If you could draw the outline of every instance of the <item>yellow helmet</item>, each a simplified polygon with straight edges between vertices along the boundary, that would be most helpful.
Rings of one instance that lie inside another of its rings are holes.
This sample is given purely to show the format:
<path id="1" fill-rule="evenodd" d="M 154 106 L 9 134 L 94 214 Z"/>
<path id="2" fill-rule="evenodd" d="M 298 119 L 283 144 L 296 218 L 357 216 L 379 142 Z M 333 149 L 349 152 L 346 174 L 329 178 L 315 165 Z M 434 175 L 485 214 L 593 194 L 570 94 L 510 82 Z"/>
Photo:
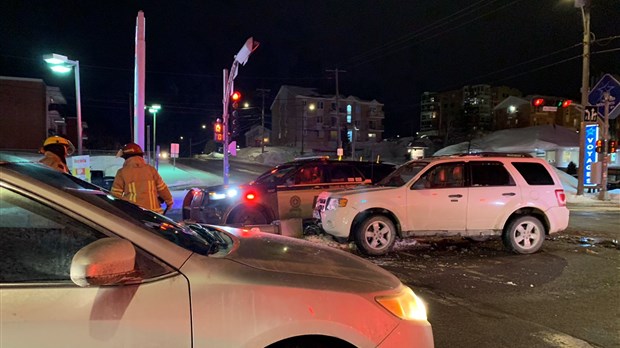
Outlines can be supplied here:
<path id="1" fill-rule="evenodd" d="M 49 136 L 44 142 L 43 146 L 44 148 L 49 145 L 55 144 L 59 144 L 65 146 L 67 150 L 67 155 L 71 155 L 75 152 L 75 148 L 73 144 L 67 139 L 59 136 Z"/>

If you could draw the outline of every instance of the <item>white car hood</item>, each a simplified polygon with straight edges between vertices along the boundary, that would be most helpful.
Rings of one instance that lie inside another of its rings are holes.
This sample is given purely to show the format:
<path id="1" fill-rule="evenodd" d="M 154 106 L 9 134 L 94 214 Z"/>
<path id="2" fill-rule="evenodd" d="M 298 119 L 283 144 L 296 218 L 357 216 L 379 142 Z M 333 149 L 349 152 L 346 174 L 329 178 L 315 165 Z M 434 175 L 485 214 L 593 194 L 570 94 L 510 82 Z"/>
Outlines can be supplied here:
<path id="1" fill-rule="evenodd" d="M 260 232 L 255 232 L 233 229 L 225 229 L 237 237 L 236 246 L 225 258 L 250 267 L 266 271 L 308 276 L 313 276 L 331 278 L 338 280 L 354 281 L 367 283 L 377 290 L 383 290 L 397 288 L 400 284 L 400 280 L 386 270 L 352 254 L 326 246 L 298 239 Z"/>

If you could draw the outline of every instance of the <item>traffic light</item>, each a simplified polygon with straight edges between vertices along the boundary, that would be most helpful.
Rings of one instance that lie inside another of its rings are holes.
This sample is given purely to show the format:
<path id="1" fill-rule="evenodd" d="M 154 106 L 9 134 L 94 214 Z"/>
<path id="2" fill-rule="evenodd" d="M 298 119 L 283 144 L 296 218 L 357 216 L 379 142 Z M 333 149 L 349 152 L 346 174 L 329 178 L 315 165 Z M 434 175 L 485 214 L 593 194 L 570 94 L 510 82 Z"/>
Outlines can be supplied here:
<path id="1" fill-rule="evenodd" d="M 223 142 L 224 140 L 223 129 L 223 125 L 220 119 L 218 118 L 214 124 L 214 141 L 219 142 Z"/>
<path id="2" fill-rule="evenodd" d="M 237 109 L 242 96 L 241 97 L 241 93 L 237 91 L 234 91 L 231 95 L 232 104 L 232 108 L 236 110 Z"/>
<path id="3" fill-rule="evenodd" d="M 237 110 L 233 110 L 230 116 L 229 121 L 229 128 L 231 135 L 232 139 L 238 136 L 240 126 L 239 123 L 239 119 Z"/>
<path id="4" fill-rule="evenodd" d="M 568 99 L 569 100 L 562 100 L 561 102 L 561 106 L 562 108 L 566 108 L 572 104 L 572 100 Z"/>
<path id="5" fill-rule="evenodd" d="M 615 140 L 610 140 L 609 142 L 609 146 L 608 153 L 612 154 L 616 152 L 617 148 L 617 141 Z"/>
<path id="6" fill-rule="evenodd" d="M 536 107 L 543 106 L 545 103 L 545 99 L 543 98 L 534 98 L 532 101 L 532 105 Z"/>
<path id="7" fill-rule="evenodd" d="M 603 141 L 602 139 L 598 139 L 596 142 L 596 152 L 598 153 L 602 153 L 603 151 Z"/>
<path id="8" fill-rule="evenodd" d="M 232 139 L 239 135 L 240 122 L 238 112 L 239 103 L 242 97 L 240 92 L 235 91 L 231 94 L 232 108 L 233 110 L 230 115 L 229 120 L 229 131 Z"/>

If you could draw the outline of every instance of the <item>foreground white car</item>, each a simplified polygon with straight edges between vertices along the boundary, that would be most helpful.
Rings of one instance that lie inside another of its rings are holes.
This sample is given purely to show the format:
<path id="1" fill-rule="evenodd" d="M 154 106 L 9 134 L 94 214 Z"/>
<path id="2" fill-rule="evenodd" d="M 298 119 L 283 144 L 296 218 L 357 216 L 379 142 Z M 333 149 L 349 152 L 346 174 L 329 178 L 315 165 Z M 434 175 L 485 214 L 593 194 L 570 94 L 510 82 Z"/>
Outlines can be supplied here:
<path id="1" fill-rule="evenodd" d="M 180 225 L 165 217 L 118 199 L 81 180 L 32 163 L 8 163 L 0 159 L 0 347 L 354 347 L 433 347 L 433 336 L 422 301 L 393 275 L 383 269 L 353 255 L 303 241 L 258 232 L 201 225 Z"/>
<path id="2" fill-rule="evenodd" d="M 401 166 L 374 187 L 323 192 L 318 197 L 314 214 L 326 232 L 341 240 L 354 240 L 361 251 L 369 255 L 383 255 L 391 249 L 397 237 L 416 236 L 462 236 L 477 239 L 493 236 L 502 236 L 504 244 L 509 250 L 524 254 L 536 252 L 542 245 L 546 234 L 559 232 L 567 228 L 569 217 L 564 190 L 557 175 L 551 166 L 543 160 L 523 155 L 482 154 L 477 155 L 441 157 L 411 161 Z"/>

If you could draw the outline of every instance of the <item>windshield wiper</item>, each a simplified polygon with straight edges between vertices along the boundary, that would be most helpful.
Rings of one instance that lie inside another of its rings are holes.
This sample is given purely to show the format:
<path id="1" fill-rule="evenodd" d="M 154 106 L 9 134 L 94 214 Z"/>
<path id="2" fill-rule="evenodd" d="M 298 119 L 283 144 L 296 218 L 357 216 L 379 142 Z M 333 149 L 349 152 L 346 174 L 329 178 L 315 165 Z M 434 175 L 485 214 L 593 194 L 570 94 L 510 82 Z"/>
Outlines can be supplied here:
<path id="1" fill-rule="evenodd" d="M 206 239 L 210 245 L 209 254 L 214 253 L 218 251 L 220 247 L 226 247 L 227 243 L 217 232 L 206 228 L 198 224 L 190 224 L 187 225 L 190 229 L 198 234 L 202 237 Z"/>

